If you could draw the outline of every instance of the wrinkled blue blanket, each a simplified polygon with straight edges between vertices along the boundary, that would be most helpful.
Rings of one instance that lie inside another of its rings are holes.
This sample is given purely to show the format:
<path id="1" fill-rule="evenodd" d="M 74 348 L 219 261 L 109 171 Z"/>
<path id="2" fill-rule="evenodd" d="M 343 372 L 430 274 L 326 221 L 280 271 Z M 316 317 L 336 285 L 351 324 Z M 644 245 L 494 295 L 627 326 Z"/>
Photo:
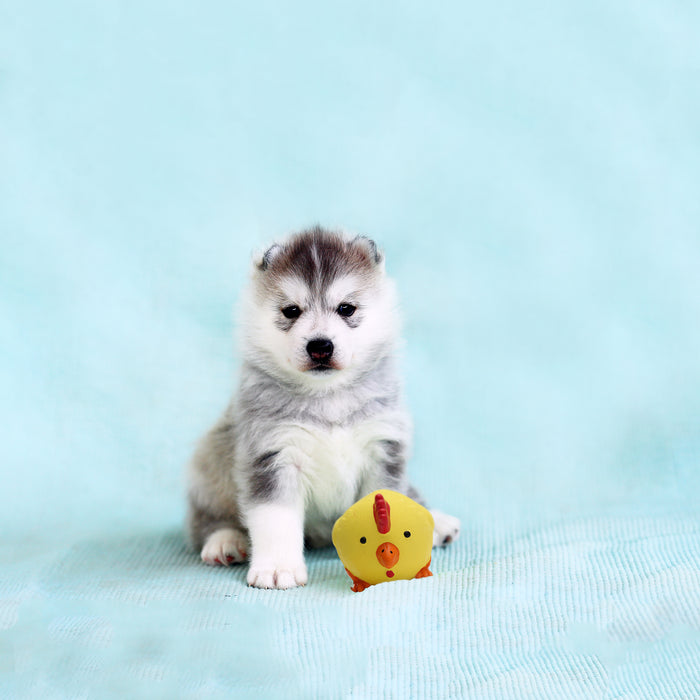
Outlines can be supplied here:
<path id="1" fill-rule="evenodd" d="M 292 591 L 261 591 L 246 587 L 244 569 L 203 569 L 184 548 L 179 534 L 141 534 L 79 542 L 52 557 L 45 555 L 5 571 L 0 586 L 0 627 L 3 631 L 2 697 L 143 697 L 496 698 L 511 697 L 612 698 L 695 698 L 700 688 L 700 573 L 700 519 L 697 515 L 650 517 L 602 517 L 564 521 L 503 538 L 490 529 L 469 529 L 457 546 L 434 554 L 434 578 L 381 585 L 355 595 L 334 551 L 320 551 L 311 555 L 309 587 Z"/>

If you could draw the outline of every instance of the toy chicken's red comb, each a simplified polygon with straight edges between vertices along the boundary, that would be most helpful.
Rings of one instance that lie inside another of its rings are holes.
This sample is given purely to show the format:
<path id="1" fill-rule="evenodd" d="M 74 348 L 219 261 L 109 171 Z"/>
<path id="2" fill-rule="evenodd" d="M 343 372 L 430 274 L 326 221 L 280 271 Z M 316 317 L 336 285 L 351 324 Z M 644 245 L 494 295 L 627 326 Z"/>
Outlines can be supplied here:
<path id="1" fill-rule="evenodd" d="M 374 516 L 378 531 L 381 534 L 385 534 L 389 532 L 390 528 L 390 508 L 388 503 L 384 497 L 380 494 L 376 494 L 373 510 Z"/>

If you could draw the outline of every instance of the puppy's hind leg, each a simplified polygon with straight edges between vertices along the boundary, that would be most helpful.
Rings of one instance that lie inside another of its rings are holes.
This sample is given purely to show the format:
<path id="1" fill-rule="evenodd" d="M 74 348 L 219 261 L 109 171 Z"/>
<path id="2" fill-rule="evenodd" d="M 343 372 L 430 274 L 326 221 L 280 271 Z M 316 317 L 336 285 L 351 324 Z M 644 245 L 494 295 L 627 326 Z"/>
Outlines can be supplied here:
<path id="1" fill-rule="evenodd" d="M 434 509 L 429 509 L 434 520 L 433 547 L 443 547 L 453 542 L 458 539 L 460 532 L 461 524 L 459 519 L 455 517 Z M 405 494 L 425 507 L 426 504 L 420 493 L 410 484 Z"/>
<path id="2" fill-rule="evenodd" d="M 201 551 L 202 562 L 213 566 L 222 565 L 226 566 L 243 562 L 247 559 L 248 537 L 240 530 L 229 527 L 223 527 L 216 530 L 208 536 Z"/>
<path id="3" fill-rule="evenodd" d="M 437 510 L 430 510 L 434 520 L 433 547 L 443 547 L 453 542 L 459 537 L 460 529 L 460 520 L 453 516 L 441 512 Z"/>
<path id="4" fill-rule="evenodd" d="M 204 563 L 214 566 L 226 566 L 247 561 L 249 548 L 249 539 L 247 534 L 235 519 L 218 518 L 194 506 L 190 506 L 189 523 L 190 538 L 194 546 L 201 550 L 201 558 Z"/>

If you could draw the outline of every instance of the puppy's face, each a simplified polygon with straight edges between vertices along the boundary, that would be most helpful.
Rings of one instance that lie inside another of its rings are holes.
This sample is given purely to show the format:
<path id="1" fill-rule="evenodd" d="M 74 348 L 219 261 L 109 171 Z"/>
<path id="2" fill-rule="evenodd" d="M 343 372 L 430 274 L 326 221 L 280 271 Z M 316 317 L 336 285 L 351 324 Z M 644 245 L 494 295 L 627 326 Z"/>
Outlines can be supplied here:
<path id="1" fill-rule="evenodd" d="M 281 379 L 295 383 L 308 390 L 321 390 L 349 382 L 391 351 L 397 332 L 395 301 L 393 286 L 384 273 L 383 263 L 373 243 L 365 238 L 348 239 L 318 228 L 293 237 L 283 244 L 273 246 L 256 266 L 253 277 L 252 294 L 248 302 L 246 350 L 248 360 Z"/>

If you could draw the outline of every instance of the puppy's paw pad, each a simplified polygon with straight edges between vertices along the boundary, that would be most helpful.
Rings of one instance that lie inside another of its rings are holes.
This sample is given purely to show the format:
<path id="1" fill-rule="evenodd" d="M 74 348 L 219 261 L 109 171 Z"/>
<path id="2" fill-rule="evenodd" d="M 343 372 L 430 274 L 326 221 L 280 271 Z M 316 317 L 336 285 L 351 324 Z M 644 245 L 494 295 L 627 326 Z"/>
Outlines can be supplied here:
<path id="1" fill-rule="evenodd" d="M 308 575 L 306 567 L 304 564 L 292 568 L 278 567 L 258 567 L 251 565 L 247 578 L 248 585 L 254 587 L 268 589 L 287 589 L 305 585 L 308 580 Z"/>
<path id="2" fill-rule="evenodd" d="M 455 541 L 459 537 L 461 524 L 458 518 L 445 514 L 439 511 L 431 510 L 434 520 L 433 547 L 445 546 L 450 543 Z"/>
<path id="3" fill-rule="evenodd" d="M 216 566 L 227 566 L 245 561 L 247 557 L 247 552 L 248 546 L 247 537 L 241 532 L 232 528 L 226 528 L 215 531 L 208 537 L 201 552 L 201 557 L 205 564 Z"/>

